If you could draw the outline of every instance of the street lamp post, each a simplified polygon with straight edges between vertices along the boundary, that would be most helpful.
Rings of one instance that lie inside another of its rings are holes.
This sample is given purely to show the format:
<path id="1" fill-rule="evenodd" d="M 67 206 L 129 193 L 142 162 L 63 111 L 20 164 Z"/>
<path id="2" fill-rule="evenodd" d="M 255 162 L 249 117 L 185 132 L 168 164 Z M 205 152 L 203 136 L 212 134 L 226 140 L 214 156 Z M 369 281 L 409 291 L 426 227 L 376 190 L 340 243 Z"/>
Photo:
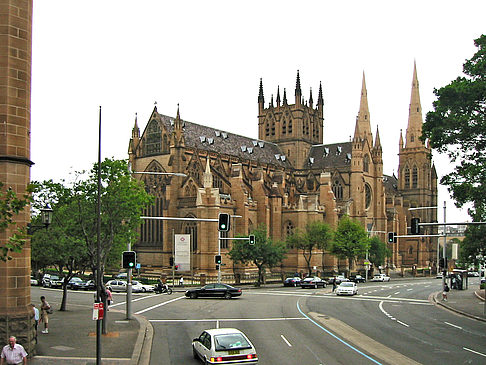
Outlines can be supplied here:
<path id="1" fill-rule="evenodd" d="M 45 208 L 40 209 L 41 221 L 42 225 L 35 225 L 35 226 L 30 223 L 27 224 L 27 231 L 29 235 L 32 235 L 37 230 L 42 228 L 46 228 L 47 229 L 52 222 L 53 211 L 48 204 L 47 204 Z"/>

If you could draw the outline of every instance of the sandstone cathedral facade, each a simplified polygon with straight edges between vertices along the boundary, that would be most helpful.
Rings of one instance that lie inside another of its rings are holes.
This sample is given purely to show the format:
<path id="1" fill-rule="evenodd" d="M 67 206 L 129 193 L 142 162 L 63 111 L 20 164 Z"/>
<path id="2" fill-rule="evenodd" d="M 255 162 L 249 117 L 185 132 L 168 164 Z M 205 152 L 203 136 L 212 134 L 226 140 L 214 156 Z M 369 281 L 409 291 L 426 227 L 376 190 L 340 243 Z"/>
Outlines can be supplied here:
<path id="1" fill-rule="evenodd" d="M 363 75 L 360 104 L 352 140 L 339 143 L 323 144 L 324 129 L 324 102 L 321 84 L 315 103 L 311 90 L 307 102 L 303 97 L 299 72 L 297 72 L 294 104 L 289 104 L 286 89 L 277 91 L 276 98 L 265 105 L 263 83 L 260 79 L 258 98 L 258 139 L 241 136 L 181 119 L 179 109 L 175 117 L 160 114 L 155 107 L 142 134 L 136 118 L 129 145 L 129 158 L 133 171 L 183 173 L 187 176 L 134 174 L 136 178 L 144 181 L 146 188 L 155 198 L 154 204 L 145 211 L 145 216 L 216 219 L 220 212 L 234 216 L 227 238 L 247 234 L 263 223 L 273 240 L 283 240 L 297 229 L 304 229 L 307 223 L 318 220 L 336 227 L 340 218 L 346 215 L 362 223 L 366 229 L 386 242 L 386 231 L 406 236 L 411 217 L 420 217 L 422 222 L 437 221 L 437 210 L 409 210 L 410 207 L 437 206 L 437 176 L 432 160 L 430 146 L 420 140 L 423 121 L 416 68 L 414 64 L 408 124 L 404 137 L 400 129 L 398 176 L 384 174 L 379 130 L 372 134 L 365 79 Z M 214 257 L 218 252 L 218 233 L 214 222 L 183 220 L 146 220 L 141 228 L 139 242 L 134 246 L 143 269 L 153 272 L 167 272 L 173 251 L 173 234 L 190 234 L 190 274 L 215 275 Z M 424 238 L 399 238 L 397 242 L 388 244 L 392 254 L 387 263 L 388 268 L 415 267 L 435 267 L 437 239 Z M 323 273 L 341 272 L 348 264 L 327 253 L 316 251 L 310 264 Z M 301 252 L 294 248 L 289 250 L 280 270 L 286 272 L 305 271 L 306 264 Z M 221 240 L 224 270 L 232 274 L 250 269 L 234 265 L 226 254 L 231 248 L 231 240 Z"/>

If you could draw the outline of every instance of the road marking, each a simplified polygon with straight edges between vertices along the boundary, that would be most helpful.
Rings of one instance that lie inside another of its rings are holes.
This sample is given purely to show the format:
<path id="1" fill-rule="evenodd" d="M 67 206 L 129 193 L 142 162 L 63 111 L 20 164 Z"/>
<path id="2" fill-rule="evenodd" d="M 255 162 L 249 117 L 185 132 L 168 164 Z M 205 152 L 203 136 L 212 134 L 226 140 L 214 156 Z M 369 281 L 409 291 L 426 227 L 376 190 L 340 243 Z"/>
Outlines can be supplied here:
<path id="1" fill-rule="evenodd" d="M 404 326 L 409 327 L 410 327 L 409 325 L 403 322 L 398 320 L 394 317 L 384 310 L 383 305 L 384 302 L 382 300 L 379 305 L 379 309 L 390 319 L 397 322 L 398 323 Z"/>
<path id="2" fill-rule="evenodd" d="M 475 351 L 471 349 L 469 349 L 465 347 L 463 347 L 464 350 L 469 351 L 476 354 L 486 357 L 486 354 L 485 354 Z"/>
<path id="3" fill-rule="evenodd" d="M 315 325 L 320 328 L 328 334 L 353 350 L 371 361 L 379 365 L 383 365 L 382 364 L 371 357 L 365 354 L 350 344 L 331 332 L 312 319 L 304 313 L 302 311 L 299 304 L 300 298 L 298 302 L 297 300 L 297 308 L 301 314 L 305 316 L 310 321 Z"/>
<path id="4" fill-rule="evenodd" d="M 396 320 L 396 322 L 404 326 L 409 327 L 411 327 L 409 325 L 399 320 Z"/>
<path id="5" fill-rule="evenodd" d="M 284 341 L 289 347 L 293 347 L 292 346 L 286 338 L 282 335 L 281 336 L 281 337 Z"/>
<path id="6" fill-rule="evenodd" d="M 135 302 L 142 300 L 153 298 L 153 296 L 144 296 L 136 299 L 132 299 L 132 303 Z M 114 307 L 126 304 L 126 301 L 123 301 L 115 304 L 111 304 L 110 307 Z"/>
<path id="7" fill-rule="evenodd" d="M 448 322 L 443 322 L 446 324 L 450 326 L 454 327 L 458 329 L 462 329 L 460 330 L 464 329 L 461 327 Z"/>
<path id="8" fill-rule="evenodd" d="M 157 319 L 149 320 L 149 322 L 159 323 L 182 322 L 213 322 L 217 321 L 222 322 L 250 321 L 277 321 L 300 320 L 307 320 L 307 317 L 296 317 L 292 318 L 220 318 L 198 319 Z"/>
<path id="9" fill-rule="evenodd" d="M 167 302 L 163 302 L 153 306 L 147 308 L 139 311 L 134 313 L 137 314 L 141 314 L 153 309 L 166 305 L 181 299 L 185 298 L 185 296 L 182 296 L 168 301 Z"/>
<path id="10" fill-rule="evenodd" d="M 395 292 L 394 295 L 396 295 L 400 293 L 401 292 Z"/>
<path id="11" fill-rule="evenodd" d="M 408 289 L 406 290 L 408 291 L 412 291 L 414 289 L 412 288 Z"/>

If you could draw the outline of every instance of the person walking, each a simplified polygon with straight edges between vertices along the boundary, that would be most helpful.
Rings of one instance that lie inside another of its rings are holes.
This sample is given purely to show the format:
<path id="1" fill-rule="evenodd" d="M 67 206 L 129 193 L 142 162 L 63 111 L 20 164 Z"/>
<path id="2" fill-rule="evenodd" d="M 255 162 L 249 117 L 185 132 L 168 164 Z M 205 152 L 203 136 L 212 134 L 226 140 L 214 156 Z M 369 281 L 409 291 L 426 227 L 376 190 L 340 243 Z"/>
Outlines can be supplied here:
<path id="1" fill-rule="evenodd" d="M 16 336 L 10 336 L 8 341 L 8 345 L 4 346 L 0 358 L 0 365 L 8 364 L 23 365 L 27 365 L 27 353 L 22 345 L 16 343 Z"/>
<path id="2" fill-rule="evenodd" d="M 51 308 L 48 302 L 46 301 L 45 296 L 40 296 L 41 302 L 41 313 L 40 322 L 44 322 L 44 330 L 40 332 L 44 334 L 49 334 L 48 328 L 48 324 L 49 320 L 48 315 L 51 310 Z"/>
<path id="3" fill-rule="evenodd" d="M 183 276 L 181 276 L 179 282 L 179 284 L 182 288 L 184 285 L 184 281 Z"/>
<path id="4" fill-rule="evenodd" d="M 449 291 L 450 290 L 449 287 L 447 283 L 445 283 L 442 295 L 442 299 L 443 301 L 447 301 L 447 294 Z"/>
<path id="5" fill-rule="evenodd" d="M 34 326 L 35 330 L 35 340 L 37 344 L 38 340 L 37 342 L 38 329 L 38 325 L 40 318 L 40 313 L 38 309 L 36 308 L 35 304 L 31 303 L 32 308 L 34 313 L 34 318 L 35 322 Z"/>
<path id="6" fill-rule="evenodd" d="M 333 280 L 332 284 L 333 284 L 332 292 L 334 292 L 337 286 L 336 281 L 336 277 L 334 277 Z"/>
<path id="7" fill-rule="evenodd" d="M 109 311 L 109 307 L 112 303 L 113 302 L 113 298 L 112 293 L 109 288 L 106 288 L 107 300 L 107 311 Z"/>

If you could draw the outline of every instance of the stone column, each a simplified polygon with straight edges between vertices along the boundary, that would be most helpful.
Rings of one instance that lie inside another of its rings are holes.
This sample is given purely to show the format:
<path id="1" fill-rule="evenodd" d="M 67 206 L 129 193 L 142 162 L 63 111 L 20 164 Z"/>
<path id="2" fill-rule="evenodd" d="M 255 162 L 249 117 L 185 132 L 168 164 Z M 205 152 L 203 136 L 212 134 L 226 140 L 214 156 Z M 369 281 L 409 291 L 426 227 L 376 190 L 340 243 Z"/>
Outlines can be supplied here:
<path id="1" fill-rule="evenodd" d="M 19 196 L 23 196 L 30 179 L 30 121 L 32 39 L 32 0 L 0 0 L 0 180 L 5 184 L 4 188 L 12 188 Z M 0 261 L 0 340 L 2 344 L 6 343 L 8 336 L 13 335 L 17 337 L 19 343 L 25 347 L 30 356 L 34 353 L 33 315 L 30 306 L 31 301 L 30 292 L 30 259 L 31 251 L 29 241 L 21 252 L 12 254 L 13 259 L 6 262 Z M 25 226 L 30 220 L 29 210 L 27 209 L 14 219 L 19 226 Z M 4 244 L 13 231 L 12 229 L 0 234 L 0 245 Z"/>

